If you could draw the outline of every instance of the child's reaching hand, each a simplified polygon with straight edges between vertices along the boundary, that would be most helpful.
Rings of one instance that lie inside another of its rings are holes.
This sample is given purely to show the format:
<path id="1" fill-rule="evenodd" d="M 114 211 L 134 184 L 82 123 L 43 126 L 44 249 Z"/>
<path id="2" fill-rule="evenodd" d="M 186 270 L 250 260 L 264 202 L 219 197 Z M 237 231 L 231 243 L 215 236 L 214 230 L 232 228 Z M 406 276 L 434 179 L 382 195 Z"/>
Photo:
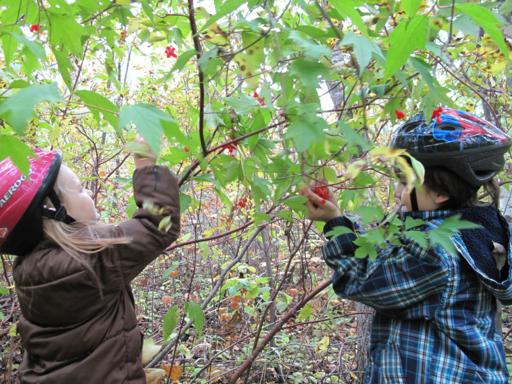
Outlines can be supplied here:
<path id="1" fill-rule="evenodd" d="M 313 185 L 309 187 L 304 188 L 299 192 L 308 199 L 306 206 L 308 210 L 308 218 L 314 220 L 326 222 L 337 217 L 341 216 L 341 212 L 335 202 L 335 198 L 331 192 L 326 186 Z"/>
<path id="2" fill-rule="evenodd" d="M 129 151 L 133 154 L 134 158 L 135 165 L 136 169 L 141 168 L 148 166 L 155 165 L 156 159 L 154 153 L 150 147 L 142 137 L 138 137 L 134 142 L 129 143 L 128 147 Z"/>

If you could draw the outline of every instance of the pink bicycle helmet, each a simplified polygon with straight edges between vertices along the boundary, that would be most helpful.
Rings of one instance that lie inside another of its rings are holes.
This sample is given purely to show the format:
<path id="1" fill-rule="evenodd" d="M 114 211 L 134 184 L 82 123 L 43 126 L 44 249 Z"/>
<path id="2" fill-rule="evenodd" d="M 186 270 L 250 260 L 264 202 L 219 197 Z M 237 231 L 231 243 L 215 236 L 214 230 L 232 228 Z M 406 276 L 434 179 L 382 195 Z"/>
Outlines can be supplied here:
<path id="1" fill-rule="evenodd" d="M 53 189 L 61 163 L 61 155 L 55 151 L 49 151 L 35 150 L 37 157 L 29 159 L 30 167 L 28 175 L 24 175 L 15 167 L 10 159 L 6 159 L 0 162 L 0 252 L 22 256 L 30 252 L 40 241 L 42 237 L 42 216 L 68 223 L 74 222 L 72 218 L 68 216 L 65 209 L 60 203 Z M 50 198 L 56 210 L 43 207 L 43 202 L 46 197 Z"/>

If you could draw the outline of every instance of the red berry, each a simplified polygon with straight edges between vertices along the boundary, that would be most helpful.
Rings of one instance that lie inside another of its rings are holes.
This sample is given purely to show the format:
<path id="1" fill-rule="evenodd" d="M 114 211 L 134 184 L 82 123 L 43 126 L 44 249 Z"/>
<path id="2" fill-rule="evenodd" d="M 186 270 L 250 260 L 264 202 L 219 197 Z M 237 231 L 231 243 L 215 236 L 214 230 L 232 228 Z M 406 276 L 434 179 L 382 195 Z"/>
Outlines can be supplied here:
<path id="1" fill-rule="evenodd" d="M 185 146 L 184 148 L 184 152 L 188 153 L 190 151 L 188 147 L 189 146 Z"/>
<path id="2" fill-rule="evenodd" d="M 317 195 L 324 200 L 324 204 L 328 197 L 328 193 L 329 194 L 327 186 L 315 186 L 317 187 L 313 187 L 313 192 Z"/>
<path id="3" fill-rule="evenodd" d="M 406 117 L 405 113 L 399 110 L 395 110 L 395 115 L 397 119 L 402 119 Z"/>
<path id="4" fill-rule="evenodd" d="M 38 24 L 33 24 L 31 25 L 30 26 L 30 32 L 38 32 L 40 30 L 41 26 Z"/>

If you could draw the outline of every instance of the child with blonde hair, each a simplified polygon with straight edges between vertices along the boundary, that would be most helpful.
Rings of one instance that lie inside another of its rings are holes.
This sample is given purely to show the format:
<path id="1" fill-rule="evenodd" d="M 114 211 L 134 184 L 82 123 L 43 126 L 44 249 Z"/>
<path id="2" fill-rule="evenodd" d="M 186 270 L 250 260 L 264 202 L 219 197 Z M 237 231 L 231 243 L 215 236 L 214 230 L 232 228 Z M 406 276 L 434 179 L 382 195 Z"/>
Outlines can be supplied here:
<path id="1" fill-rule="evenodd" d="M 61 156 L 58 152 L 36 150 L 36 157 L 30 159 L 29 175 L 22 175 L 9 159 L 0 162 L 0 252 L 17 255 L 13 272 L 21 313 L 18 329 L 25 352 L 19 371 L 22 383 L 75 383 L 146 383 L 141 360 L 142 334 L 137 325 L 134 300 L 130 283 L 148 264 L 156 258 L 178 237 L 180 228 L 179 191 L 176 177 L 164 166 L 156 166 L 153 155 L 135 156 L 135 170 L 133 176 L 134 196 L 138 209 L 133 218 L 118 225 L 98 225 L 99 217 L 89 191 L 82 187 L 79 179 L 70 169 L 61 163 Z M 159 226 L 164 217 L 170 217 L 170 225 Z"/>

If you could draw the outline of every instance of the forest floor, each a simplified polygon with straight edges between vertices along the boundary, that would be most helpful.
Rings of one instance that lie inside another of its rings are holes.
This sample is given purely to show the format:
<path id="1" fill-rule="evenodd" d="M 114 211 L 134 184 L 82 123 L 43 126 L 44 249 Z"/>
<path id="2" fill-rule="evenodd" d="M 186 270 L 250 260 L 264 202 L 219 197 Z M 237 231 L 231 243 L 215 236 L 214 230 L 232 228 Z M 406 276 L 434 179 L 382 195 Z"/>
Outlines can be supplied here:
<path id="1" fill-rule="evenodd" d="M 244 374 L 238 382 L 257 383 L 359 383 L 355 359 L 358 338 L 356 321 L 358 314 L 355 303 L 334 297 L 330 288 L 325 290 L 309 303 L 310 316 L 296 317 L 286 324 L 273 340 L 254 362 L 248 376 Z M 224 295 L 206 310 L 204 329 L 201 335 L 195 335 L 194 330 L 184 332 L 180 342 L 157 366 L 165 369 L 171 377 L 166 382 L 195 383 L 225 383 L 233 372 L 252 351 L 256 316 L 251 314 L 253 310 L 259 310 L 254 300 L 245 300 L 243 295 L 230 296 L 225 290 Z M 167 265 L 163 263 L 154 263 L 141 274 L 133 283 L 139 321 L 147 340 L 151 338 L 158 344 L 162 344 L 162 319 L 169 306 L 179 301 L 180 275 L 171 280 L 162 281 L 162 271 Z M 11 384 L 19 382 L 17 371 L 22 359 L 22 349 L 20 337 L 16 334 L 16 323 L 19 318 L 19 307 L 13 292 L 0 296 L 0 311 L 5 315 L 0 323 L 0 383 Z M 507 357 L 512 371 L 512 307 L 505 307 L 502 317 Z M 194 287 L 195 300 L 207 292 L 211 287 L 205 279 L 205 284 Z M 290 287 L 287 292 L 292 301 L 300 298 L 301 291 Z M 272 314 L 277 319 L 283 311 L 277 308 Z M 329 271 L 322 269 L 321 274 L 327 276 Z"/>

